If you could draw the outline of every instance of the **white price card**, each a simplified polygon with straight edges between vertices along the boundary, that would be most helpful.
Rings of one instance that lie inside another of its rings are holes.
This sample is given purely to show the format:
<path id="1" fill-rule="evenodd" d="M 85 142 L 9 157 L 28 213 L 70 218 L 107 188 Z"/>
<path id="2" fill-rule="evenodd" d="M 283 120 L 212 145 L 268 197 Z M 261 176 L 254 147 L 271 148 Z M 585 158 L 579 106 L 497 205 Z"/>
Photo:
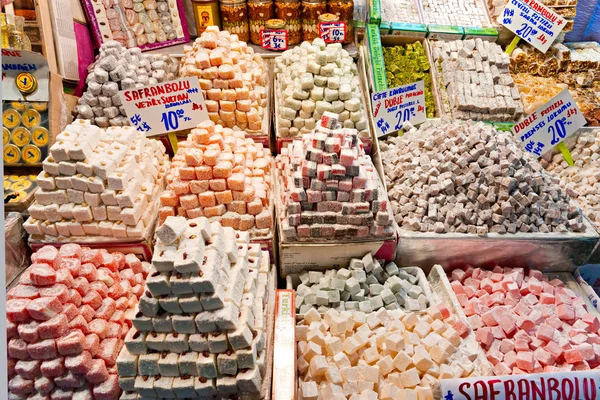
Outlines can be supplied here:
<path id="1" fill-rule="evenodd" d="M 542 52 L 545 53 L 556 39 L 559 34 L 565 26 L 566 20 L 536 0 L 509 0 L 504 10 L 502 15 L 498 17 L 498 22 Z"/>
<path id="2" fill-rule="evenodd" d="M 288 46 L 288 34 L 287 30 L 283 30 L 263 29 L 261 32 L 261 47 L 269 50 L 282 51 L 287 50 Z"/>
<path id="3" fill-rule="evenodd" d="M 346 33 L 346 22 L 320 22 L 318 25 L 319 32 L 319 36 L 327 43 L 336 43 L 345 41 Z"/>
<path id="4" fill-rule="evenodd" d="M 426 121 L 426 107 L 425 100 L 424 81 L 420 81 L 410 84 L 377 92 L 372 95 L 372 104 L 373 116 L 378 137 L 398 131 L 402 128 L 405 122 L 409 122 L 414 125 L 421 123 Z"/>
<path id="5" fill-rule="evenodd" d="M 573 98 L 568 89 L 564 90 L 534 112 L 521 121 L 515 124 L 512 131 L 515 136 L 525 147 L 527 151 L 539 157 L 563 141 L 569 136 L 585 125 L 586 121 Z"/>
<path id="6" fill-rule="evenodd" d="M 204 99 L 199 84 L 198 77 L 188 77 L 182 79 L 131 89 L 119 91 L 120 96 L 131 126 L 135 127 L 146 134 L 146 136 L 151 136 L 193 128 L 201 122 L 209 119 Z"/>
<path id="7" fill-rule="evenodd" d="M 596 370 L 530 374 L 522 374 L 509 376 L 483 377 L 456 379 L 444 379 L 440 380 L 442 395 L 441 400 L 517 400 L 521 399 L 536 400 L 591 400 L 600 398 L 600 371 Z"/>

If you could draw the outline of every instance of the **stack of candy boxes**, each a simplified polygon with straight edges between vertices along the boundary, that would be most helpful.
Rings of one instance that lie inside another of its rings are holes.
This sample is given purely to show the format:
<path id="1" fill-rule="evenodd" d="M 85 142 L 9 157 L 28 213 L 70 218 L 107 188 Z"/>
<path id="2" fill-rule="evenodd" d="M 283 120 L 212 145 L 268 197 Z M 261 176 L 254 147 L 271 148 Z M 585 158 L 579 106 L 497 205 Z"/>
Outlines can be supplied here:
<path id="1" fill-rule="evenodd" d="M 182 217 L 169 217 L 157 231 L 157 243 L 145 292 L 140 301 L 123 349 L 117 360 L 120 384 L 125 392 L 121 399 L 152 398 L 212 398 L 216 396 L 242 395 L 246 398 L 260 398 L 262 381 L 265 377 L 265 310 L 269 264 L 268 253 L 261 252 L 259 245 L 250 245 L 248 233 L 237 232 L 216 222 L 211 223 L 204 217 L 188 220 Z"/>

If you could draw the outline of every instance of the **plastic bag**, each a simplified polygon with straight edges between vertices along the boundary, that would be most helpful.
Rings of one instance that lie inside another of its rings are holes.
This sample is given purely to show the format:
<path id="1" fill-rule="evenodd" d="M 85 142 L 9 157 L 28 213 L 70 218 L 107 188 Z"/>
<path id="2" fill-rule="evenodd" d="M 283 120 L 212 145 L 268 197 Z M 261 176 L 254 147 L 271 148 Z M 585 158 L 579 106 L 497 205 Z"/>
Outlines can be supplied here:
<path id="1" fill-rule="evenodd" d="M 6 283 L 7 287 L 28 265 L 28 258 L 26 242 L 26 233 L 23 228 L 23 219 L 20 213 L 11 212 L 5 214 L 5 263 Z"/>

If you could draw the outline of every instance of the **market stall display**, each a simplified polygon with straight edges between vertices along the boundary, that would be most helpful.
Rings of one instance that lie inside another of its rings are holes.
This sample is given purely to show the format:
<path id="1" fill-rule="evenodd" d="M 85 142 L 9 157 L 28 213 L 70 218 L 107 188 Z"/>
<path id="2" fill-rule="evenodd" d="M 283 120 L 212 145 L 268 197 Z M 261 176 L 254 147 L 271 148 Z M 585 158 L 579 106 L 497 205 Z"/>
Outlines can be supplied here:
<path id="1" fill-rule="evenodd" d="M 32 255 L 32 265 L 21 275 L 18 285 L 7 292 L 7 319 L 9 398 L 92 398 L 100 400 L 117 400 L 120 394 L 117 376 L 116 362 L 133 317 L 133 309 L 144 292 L 144 282 L 150 267 L 138 260 L 135 256 L 90 249 L 73 244 L 65 244 L 58 250 L 51 246 L 45 247 Z"/>
<path id="2" fill-rule="evenodd" d="M 593 42 L 573 44 L 555 43 L 545 55 L 529 45 L 520 46 L 511 54 L 510 63 L 510 69 L 526 109 L 530 113 L 548 101 L 565 88 L 568 88 L 588 122 L 588 126 L 600 126 L 600 65 L 600 44 Z"/>
<path id="3" fill-rule="evenodd" d="M 433 92 L 434 90 L 428 57 L 424 47 L 422 43 L 417 41 L 415 43 L 391 47 L 382 47 L 387 79 L 388 87 L 393 88 L 413 83 L 422 80 L 424 81 L 427 118 L 434 118 L 436 113 L 436 109 Z"/>
<path id="4" fill-rule="evenodd" d="M 186 46 L 184 56 L 181 62 L 180 77 L 198 76 L 210 119 L 216 124 L 229 128 L 237 128 L 245 131 L 250 135 L 268 135 L 266 118 L 268 118 L 267 101 L 268 96 L 267 85 L 267 68 L 262 58 L 254 53 L 253 49 L 244 42 L 239 40 L 237 36 L 226 31 L 221 31 L 215 26 L 211 26 L 190 46 Z"/>
<path id="5" fill-rule="evenodd" d="M 413 128 L 403 136 L 391 138 L 381 143 L 382 159 L 387 160 L 383 168 L 392 209 L 399 227 L 410 231 L 443 233 L 450 232 L 476 234 L 530 232 L 550 233 L 555 232 L 585 232 L 585 224 L 579 207 L 559 185 L 557 180 L 545 173 L 532 154 L 525 151 L 518 146 L 510 132 L 497 131 L 494 127 L 481 123 L 440 120 L 426 122 L 417 129 Z"/>
<path id="6" fill-rule="evenodd" d="M 545 275 L 539 271 L 497 266 L 492 270 L 469 267 L 455 270 L 448 274 L 452 288 L 467 317 L 468 321 L 493 368 L 494 375 L 503 375 L 578 370 L 594 368 L 598 365 L 596 348 L 590 338 L 597 337 L 600 332 L 600 321 L 596 312 L 584 299 L 580 290 L 574 291 L 571 285 L 558 278 L 569 274 Z M 571 274 L 571 284 L 575 280 Z"/>
<path id="7" fill-rule="evenodd" d="M 109 41 L 102 45 L 96 62 L 89 67 L 90 73 L 86 79 L 87 89 L 72 112 L 77 119 L 90 120 L 92 124 L 105 128 L 111 126 L 126 126 L 130 124 L 119 94 L 120 90 L 138 88 L 175 79 L 177 75 L 178 65 L 175 59 L 168 56 L 154 55 L 150 56 L 142 54 L 140 48 L 125 48 L 116 41 Z"/>
<path id="8" fill-rule="evenodd" d="M 469 40 L 444 42 L 438 41 L 431 42 L 432 48 L 432 54 L 437 70 L 439 85 L 442 89 L 440 94 L 443 112 L 454 119 L 487 121 L 492 122 L 515 122 L 521 119 L 524 111 L 519 93 L 509 72 L 510 61 L 509 57 L 499 45 L 478 38 Z"/>
<path id="9" fill-rule="evenodd" d="M 85 0 L 83 2 L 97 45 L 113 40 L 118 42 L 126 48 L 140 47 L 144 50 L 159 48 L 189 42 L 189 35 L 183 7 L 183 2 L 179 0 L 168 1 L 164 0 L 125 1 L 121 2 Z"/>
<path id="10" fill-rule="evenodd" d="M 47 156 L 48 150 L 48 146 L 51 141 L 49 130 L 50 124 L 48 102 L 37 102 L 3 101 L 3 158 L 4 164 L 8 166 L 32 166 L 39 165 L 43 159 Z"/>
<path id="11" fill-rule="evenodd" d="M 203 216 L 213 221 L 219 221 L 222 226 L 250 233 L 252 238 L 269 237 L 274 231 L 271 193 L 272 181 L 272 158 L 269 151 L 245 136 L 245 131 L 235 131 L 215 124 L 211 121 L 205 121 L 193 129 L 185 142 L 180 142 L 178 151 L 172 161 L 167 177 L 167 190 L 160 195 L 161 206 L 158 219 L 162 222 L 170 216 L 177 215 L 193 219 Z"/>
<path id="12" fill-rule="evenodd" d="M 468 27 L 490 27 L 491 25 L 485 5 L 479 0 L 460 0 L 449 2 L 446 0 L 421 0 L 424 20 L 425 24 L 432 24 L 449 26 Z"/>
<path id="13" fill-rule="evenodd" d="M 286 51 L 276 59 L 275 72 L 276 77 L 275 86 L 277 112 L 276 119 L 277 137 L 296 137 L 310 132 L 316 127 L 317 123 L 326 112 L 339 114 L 339 120 L 343 128 L 355 128 L 361 137 L 369 137 L 368 121 L 362 99 L 361 87 L 355 62 L 339 43 L 326 45 L 322 39 L 318 38 L 311 43 L 305 42 L 291 50 Z"/>
<path id="14" fill-rule="evenodd" d="M 164 177 L 168 168 L 168 160 L 161 142 L 147 138 L 133 127 L 111 127 L 105 131 L 83 120 L 77 120 L 61 133 L 50 150 L 50 155 L 43 163 L 43 170 L 38 176 L 36 182 L 40 189 L 35 192 L 35 201 L 28 209 L 30 216 L 24 224 L 25 230 L 32 236 L 46 240 L 67 240 L 70 236 L 73 240 L 94 237 L 112 238 L 116 241 L 127 239 L 139 239 L 146 236 L 154 225 L 159 205 L 158 197 L 164 186 Z"/>
<path id="15" fill-rule="evenodd" d="M 196 398 L 237 395 L 243 398 L 261 399 L 261 381 L 265 379 L 266 363 L 266 307 L 269 264 L 268 253 L 260 251 L 259 245 L 249 244 L 249 236 L 203 218 L 188 220 L 182 217 L 169 217 L 157 232 L 157 245 L 143 295 L 136 309 L 133 326 L 125 338 L 125 345 L 117 360 L 119 383 L 127 395 L 164 398 Z"/>
<path id="16" fill-rule="evenodd" d="M 302 140 L 295 140 L 276 157 L 276 165 L 279 175 L 278 217 L 281 224 L 280 234 L 283 240 L 301 241 L 330 240 L 342 241 L 350 239 L 386 238 L 393 235 L 393 221 L 387 199 L 379 178 L 369 156 L 365 154 L 356 130 L 341 128 L 337 115 L 326 112 L 312 133 L 303 135 Z"/>

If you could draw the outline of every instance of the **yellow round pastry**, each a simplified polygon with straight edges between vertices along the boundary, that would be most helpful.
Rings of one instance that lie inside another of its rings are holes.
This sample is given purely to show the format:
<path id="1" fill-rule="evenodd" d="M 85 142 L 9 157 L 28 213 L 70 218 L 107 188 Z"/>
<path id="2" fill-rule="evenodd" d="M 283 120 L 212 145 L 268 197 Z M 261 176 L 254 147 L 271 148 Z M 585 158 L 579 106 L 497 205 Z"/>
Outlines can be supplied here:
<path id="1" fill-rule="evenodd" d="M 5 191 L 9 190 L 11 185 L 11 181 L 9 180 L 5 177 L 4 182 L 4 189 Z"/>
<path id="2" fill-rule="evenodd" d="M 10 139 L 10 131 L 8 128 L 4 127 L 3 128 L 3 143 L 4 145 L 8 144 L 8 143 Z"/>
<path id="3" fill-rule="evenodd" d="M 21 158 L 21 155 L 19 149 L 16 145 L 13 144 L 9 144 L 4 147 L 4 159 L 5 163 L 11 164 L 15 164 L 19 162 Z"/>
<path id="4" fill-rule="evenodd" d="M 22 180 L 17 182 L 16 182 L 11 185 L 10 189 L 16 192 L 28 190 L 32 185 L 32 182 L 29 180 Z"/>
<path id="5" fill-rule="evenodd" d="M 23 127 L 18 127 L 13 130 L 11 137 L 12 141 L 16 146 L 22 147 L 29 143 L 30 143 L 31 138 L 31 134 L 29 130 L 27 128 Z"/>
<path id="6" fill-rule="evenodd" d="M 24 94 L 30 94 L 36 91 L 38 86 L 37 84 L 37 80 L 32 74 L 27 72 L 24 72 L 19 74 L 15 80 L 15 83 L 19 91 Z"/>
<path id="7" fill-rule="evenodd" d="M 49 141 L 49 133 L 47 129 L 43 127 L 36 127 L 32 132 L 32 142 L 36 145 L 41 147 L 47 145 Z"/>
<path id="8" fill-rule="evenodd" d="M 3 112 L 3 126 L 9 129 L 13 129 L 19 125 L 21 121 L 21 116 L 17 110 L 13 109 L 8 109 Z"/>
<path id="9" fill-rule="evenodd" d="M 28 102 L 14 101 L 10 103 L 12 107 L 13 108 L 19 111 L 24 111 L 29 107 L 29 103 Z"/>
<path id="10" fill-rule="evenodd" d="M 40 112 L 46 111 L 48 108 L 48 103 L 46 102 L 32 102 L 31 105 L 32 108 Z"/>
<path id="11" fill-rule="evenodd" d="M 23 161 L 27 164 L 34 164 L 40 162 L 42 157 L 41 156 L 41 150 L 36 146 L 30 144 L 23 147 L 22 152 Z"/>
<path id="12" fill-rule="evenodd" d="M 38 111 L 37 111 L 33 109 L 29 109 L 23 113 L 22 118 L 22 124 L 26 127 L 31 129 L 39 125 L 41 121 L 41 117 Z"/>

